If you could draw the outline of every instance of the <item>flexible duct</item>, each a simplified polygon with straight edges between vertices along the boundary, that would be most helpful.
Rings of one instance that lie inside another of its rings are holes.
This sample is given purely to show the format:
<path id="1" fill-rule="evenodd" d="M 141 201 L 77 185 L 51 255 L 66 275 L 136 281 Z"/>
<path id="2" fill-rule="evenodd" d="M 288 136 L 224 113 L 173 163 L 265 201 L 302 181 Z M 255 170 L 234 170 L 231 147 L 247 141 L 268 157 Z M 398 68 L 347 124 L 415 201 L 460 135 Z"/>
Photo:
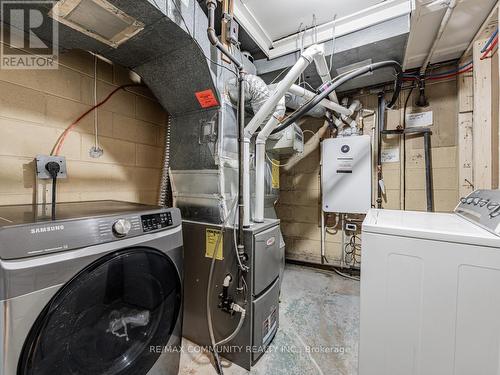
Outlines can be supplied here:
<path id="1" fill-rule="evenodd" d="M 270 92 L 268 87 L 264 81 L 259 77 L 251 74 L 245 74 L 244 79 L 245 106 L 250 107 L 255 115 L 270 97 Z M 227 85 L 230 98 L 233 103 L 238 103 L 238 83 L 236 77 L 229 80 Z M 266 124 L 271 116 L 270 114 L 261 124 Z"/>

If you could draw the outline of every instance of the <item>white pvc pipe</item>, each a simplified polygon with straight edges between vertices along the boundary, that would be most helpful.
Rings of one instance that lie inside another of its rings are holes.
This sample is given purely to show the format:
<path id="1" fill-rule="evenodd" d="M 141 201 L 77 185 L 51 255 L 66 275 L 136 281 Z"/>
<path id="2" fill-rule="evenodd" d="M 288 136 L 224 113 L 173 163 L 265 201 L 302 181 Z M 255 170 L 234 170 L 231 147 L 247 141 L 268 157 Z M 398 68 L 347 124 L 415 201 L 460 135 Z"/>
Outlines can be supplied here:
<path id="1" fill-rule="evenodd" d="M 330 100 L 324 99 L 319 103 L 324 107 L 330 110 L 340 114 L 349 116 L 353 113 L 347 108 Z M 293 84 L 288 91 L 292 94 L 302 97 L 307 100 L 310 100 L 317 95 L 316 94 L 300 86 Z"/>
<path id="2" fill-rule="evenodd" d="M 268 138 L 272 132 L 279 124 L 286 111 L 285 98 L 282 97 L 275 112 L 263 129 L 260 131 L 256 141 L 256 167 L 255 190 L 256 195 L 255 199 L 254 222 L 260 223 L 264 221 L 265 193 L 265 180 L 266 158 L 266 143 Z"/>
<path id="3" fill-rule="evenodd" d="M 428 66 L 431 62 L 433 56 L 440 42 L 446 28 L 448 24 L 457 5 L 457 0 L 449 0 L 448 7 L 444 16 L 441 22 L 439 29 L 432 46 L 426 59 L 424 62 L 420 71 L 420 74 L 423 75 L 425 74 Z"/>
<path id="4" fill-rule="evenodd" d="M 268 100 L 259 110 L 254 116 L 245 129 L 245 135 L 243 151 L 244 163 L 246 164 L 244 168 L 243 200 L 246 208 L 244 218 L 244 226 L 250 226 L 250 215 L 249 211 L 250 203 L 250 180 L 249 176 L 250 166 L 250 140 L 253 135 L 261 125 L 268 115 L 274 111 L 277 104 L 284 96 L 290 87 L 299 77 L 307 67 L 314 61 L 314 57 L 319 54 L 324 54 L 324 46 L 315 44 L 304 51 L 304 52 L 296 63 L 277 86 L 275 90 L 271 94 Z"/>
<path id="5" fill-rule="evenodd" d="M 315 62 L 317 72 L 320 77 L 322 82 L 325 83 L 329 82 L 332 80 L 329 67 L 328 66 L 325 55 L 324 54 L 322 55 L 317 55 L 314 60 Z M 335 103 L 338 103 L 338 99 L 336 94 L 334 90 L 329 96 L 330 100 L 331 100 Z"/>

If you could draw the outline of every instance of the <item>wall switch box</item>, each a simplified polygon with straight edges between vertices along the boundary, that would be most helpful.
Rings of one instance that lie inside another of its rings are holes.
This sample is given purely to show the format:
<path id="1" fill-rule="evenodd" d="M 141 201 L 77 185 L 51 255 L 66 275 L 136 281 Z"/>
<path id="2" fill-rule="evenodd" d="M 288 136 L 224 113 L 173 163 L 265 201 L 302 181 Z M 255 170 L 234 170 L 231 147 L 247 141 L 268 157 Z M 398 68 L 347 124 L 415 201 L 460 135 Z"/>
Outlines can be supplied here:
<path id="1" fill-rule="evenodd" d="M 57 162 L 60 166 L 60 170 L 56 178 L 67 178 L 67 172 L 66 161 L 65 157 L 61 156 L 54 156 L 38 155 L 36 158 L 36 174 L 38 179 L 52 179 L 49 173 L 45 167 L 49 162 Z"/>

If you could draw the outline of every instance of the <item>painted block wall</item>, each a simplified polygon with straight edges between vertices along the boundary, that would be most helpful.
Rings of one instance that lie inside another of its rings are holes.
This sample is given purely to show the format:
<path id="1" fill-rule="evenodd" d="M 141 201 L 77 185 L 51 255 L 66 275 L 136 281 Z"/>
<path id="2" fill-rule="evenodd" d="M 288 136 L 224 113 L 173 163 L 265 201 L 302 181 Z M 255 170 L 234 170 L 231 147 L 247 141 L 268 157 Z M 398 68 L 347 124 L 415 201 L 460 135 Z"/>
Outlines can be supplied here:
<path id="1" fill-rule="evenodd" d="M 94 115 L 90 114 L 82 120 L 79 126 L 68 136 L 61 153 L 67 158 L 69 178 L 58 183 L 58 201 L 79 201 L 112 199 L 152 204 L 157 202 L 164 145 L 164 131 L 168 115 L 146 88 L 138 87 L 119 91 L 98 110 L 98 126 L 99 142 L 104 151 L 102 158 L 94 159 L 89 156 L 89 150 L 94 144 Z M 61 55 L 59 70 L 22 70 L 14 71 L 0 70 L 0 205 L 33 203 L 35 195 L 35 173 L 33 159 L 38 154 L 49 154 L 61 132 L 94 103 L 94 57 L 84 51 L 72 50 Z M 120 85 L 139 81 L 139 77 L 125 68 L 99 60 L 97 89 L 99 101 Z"/>

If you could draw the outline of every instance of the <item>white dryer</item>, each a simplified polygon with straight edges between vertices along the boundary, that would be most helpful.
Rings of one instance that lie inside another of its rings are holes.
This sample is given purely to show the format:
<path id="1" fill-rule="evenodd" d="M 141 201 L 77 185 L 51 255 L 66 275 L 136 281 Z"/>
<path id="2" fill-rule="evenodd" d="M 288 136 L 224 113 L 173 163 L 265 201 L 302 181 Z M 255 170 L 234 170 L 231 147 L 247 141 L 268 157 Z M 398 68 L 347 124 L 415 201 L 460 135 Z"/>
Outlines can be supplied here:
<path id="1" fill-rule="evenodd" d="M 479 191 L 462 200 L 455 213 L 432 213 L 379 210 L 370 210 L 363 225 L 363 249 L 362 258 L 359 375 L 495 375 L 500 373 L 500 238 L 497 234 L 500 205 L 500 192 Z"/>

